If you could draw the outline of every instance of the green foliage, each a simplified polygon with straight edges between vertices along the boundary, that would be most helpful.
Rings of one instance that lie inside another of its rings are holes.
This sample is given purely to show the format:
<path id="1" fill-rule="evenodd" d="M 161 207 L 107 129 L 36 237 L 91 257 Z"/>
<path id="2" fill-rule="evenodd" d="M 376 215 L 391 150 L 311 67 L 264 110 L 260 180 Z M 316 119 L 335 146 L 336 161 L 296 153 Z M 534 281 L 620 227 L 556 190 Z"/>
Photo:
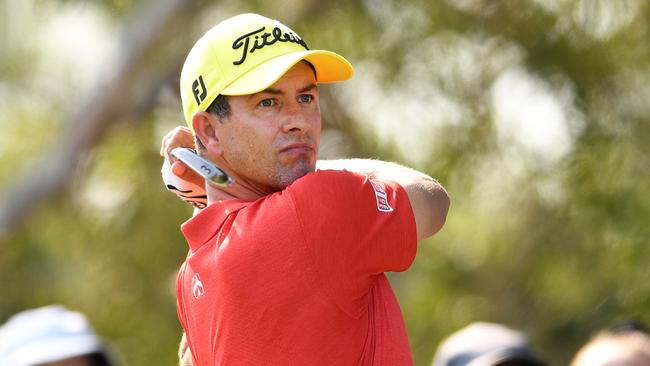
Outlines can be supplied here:
<path id="1" fill-rule="evenodd" d="M 405 316 L 417 365 L 429 365 L 438 343 L 448 334 L 475 320 L 498 321 L 526 331 L 541 354 L 554 364 L 565 364 L 594 331 L 622 320 L 637 319 L 650 325 L 650 248 L 650 150 L 646 147 L 650 137 L 650 47 L 648 31 L 650 5 L 642 0 L 608 1 L 394 1 L 283 2 L 292 12 L 291 24 L 313 48 L 331 49 L 348 56 L 357 69 L 353 81 L 326 89 L 325 129 L 340 140 L 327 146 L 359 156 L 394 160 L 419 168 L 439 179 L 452 195 L 452 207 L 444 230 L 420 245 L 418 257 L 409 272 L 390 275 Z M 88 155 L 79 156 L 80 172 L 58 196 L 44 202 L 0 243 L 1 321 L 22 309 L 58 302 L 84 312 L 126 365 L 175 364 L 180 327 L 175 314 L 174 279 L 187 248 L 178 226 L 191 214 L 190 208 L 165 191 L 160 178 L 158 144 L 165 131 L 182 122 L 175 78 L 162 86 L 159 96 L 146 96 L 150 110 L 115 126 Z M 0 180 L 10 182 L 55 142 L 71 97 L 84 92 L 82 87 L 67 86 L 54 95 L 34 74 L 44 57 L 32 39 L 17 43 L 15 31 L 0 39 L 10 52 L 0 60 L 1 153 L 4 159 Z M 253 1 L 249 7 L 199 2 L 201 18 L 171 34 L 170 43 L 161 44 L 161 55 L 180 60 L 191 44 L 192 36 L 234 11 L 260 11 L 283 20 L 283 13 L 263 2 Z M 551 125 L 551 117 L 535 119 L 537 101 L 546 94 L 567 137 L 536 148 L 537 128 Z M 123 22 L 139 1 L 102 1 L 95 9 L 116 23 Z M 57 15 L 57 5 L 40 10 L 3 4 L 3 20 L 10 11 L 34 11 L 31 27 Z M 506 82 L 514 113 L 511 124 L 503 123 L 497 85 Z M 523 105 L 515 105 L 522 85 L 532 89 Z M 58 5 L 74 6 L 85 2 L 59 1 Z M 163 68 L 154 55 L 151 70 Z"/>

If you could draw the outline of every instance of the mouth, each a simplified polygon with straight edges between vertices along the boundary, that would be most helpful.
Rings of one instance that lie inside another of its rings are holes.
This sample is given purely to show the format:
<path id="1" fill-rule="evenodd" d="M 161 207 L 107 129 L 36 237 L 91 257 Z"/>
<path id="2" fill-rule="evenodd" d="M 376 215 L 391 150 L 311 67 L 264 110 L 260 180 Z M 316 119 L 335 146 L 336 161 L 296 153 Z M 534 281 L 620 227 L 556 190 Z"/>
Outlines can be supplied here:
<path id="1" fill-rule="evenodd" d="M 294 143 L 296 144 L 291 144 L 286 146 L 281 149 L 280 148 L 280 153 L 297 154 L 306 154 L 313 153 L 314 151 L 314 147 L 312 144 L 306 143 Z"/>

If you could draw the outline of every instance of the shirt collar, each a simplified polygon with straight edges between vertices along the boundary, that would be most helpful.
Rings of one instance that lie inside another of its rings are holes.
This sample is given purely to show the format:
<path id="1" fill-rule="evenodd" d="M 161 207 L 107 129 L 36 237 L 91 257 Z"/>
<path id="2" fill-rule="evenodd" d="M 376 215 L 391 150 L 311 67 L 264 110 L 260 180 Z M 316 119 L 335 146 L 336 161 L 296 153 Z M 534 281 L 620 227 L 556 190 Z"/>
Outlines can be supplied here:
<path id="1" fill-rule="evenodd" d="M 235 199 L 218 201 L 210 205 L 181 225 L 181 230 L 185 237 L 191 250 L 195 251 L 214 237 L 228 216 L 250 204 L 253 201 L 248 201 Z"/>

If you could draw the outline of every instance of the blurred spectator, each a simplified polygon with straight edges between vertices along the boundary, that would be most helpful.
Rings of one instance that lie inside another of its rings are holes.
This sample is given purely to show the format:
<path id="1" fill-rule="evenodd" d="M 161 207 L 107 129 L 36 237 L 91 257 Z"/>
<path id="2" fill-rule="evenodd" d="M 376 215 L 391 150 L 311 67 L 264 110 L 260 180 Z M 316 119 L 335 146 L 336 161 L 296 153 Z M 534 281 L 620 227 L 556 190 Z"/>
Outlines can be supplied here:
<path id="1" fill-rule="evenodd" d="M 179 366 L 193 366 L 192 355 L 187 342 L 185 333 L 183 331 L 183 333 L 179 347 L 179 353 L 178 351 L 179 361 Z"/>
<path id="2" fill-rule="evenodd" d="M 607 330 L 601 331 L 579 350 L 570 366 L 650 366 L 650 336 L 643 326 L 637 323 L 627 323 Z"/>
<path id="3" fill-rule="evenodd" d="M 4 325 L 0 326 L 0 366 L 110 366 L 114 365 L 109 358 L 100 339 L 94 332 L 84 315 L 78 312 L 70 311 L 59 305 L 53 305 L 24 311 L 11 317 Z"/>
<path id="4" fill-rule="evenodd" d="M 527 339 L 523 333 L 498 324 L 482 322 L 476 322 L 456 332 L 443 341 L 439 346 L 431 366 L 544 366 L 543 362 L 533 354 Z"/>

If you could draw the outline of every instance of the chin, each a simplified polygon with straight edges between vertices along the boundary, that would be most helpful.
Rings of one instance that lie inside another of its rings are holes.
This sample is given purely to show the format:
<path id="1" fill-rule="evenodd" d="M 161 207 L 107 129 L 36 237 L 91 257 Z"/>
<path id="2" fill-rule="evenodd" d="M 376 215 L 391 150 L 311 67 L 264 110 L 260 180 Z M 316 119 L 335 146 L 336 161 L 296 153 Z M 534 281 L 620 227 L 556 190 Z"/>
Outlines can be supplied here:
<path id="1" fill-rule="evenodd" d="M 315 172 L 315 166 L 306 162 L 302 162 L 296 166 L 293 166 L 292 168 L 280 173 L 277 181 L 280 189 L 284 189 L 298 179 L 302 177 L 311 172 Z"/>

